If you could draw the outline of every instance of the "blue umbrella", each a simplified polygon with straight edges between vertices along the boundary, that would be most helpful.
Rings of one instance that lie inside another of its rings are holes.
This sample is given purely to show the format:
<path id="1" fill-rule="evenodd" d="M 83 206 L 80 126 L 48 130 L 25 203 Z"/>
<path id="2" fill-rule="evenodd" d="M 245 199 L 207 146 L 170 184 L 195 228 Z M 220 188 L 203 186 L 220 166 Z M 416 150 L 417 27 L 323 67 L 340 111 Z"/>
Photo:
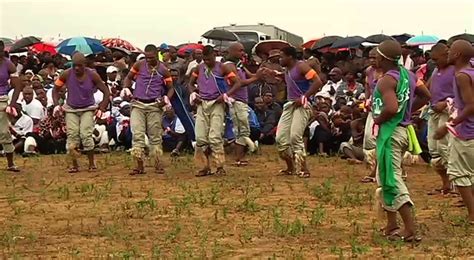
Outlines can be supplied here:
<path id="1" fill-rule="evenodd" d="M 406 43 L 407 45 L 412 46 L 429 45 L 436 44 L 439 40 L 439 38 L 435 36 L 431 35 L 420 35 L 410 38 Z"/>
<path id="2" fill-rule="evenodd" d="M 75 51 L 80 52 L 86 55 L 95 54 L 100 53 L 105 51 L 105 47 L 101 44 L 100 40 L 84 37 L 76 37 L 67 39 L 62 42 L 56 47 L 59 53 L 71 56 Z"/>

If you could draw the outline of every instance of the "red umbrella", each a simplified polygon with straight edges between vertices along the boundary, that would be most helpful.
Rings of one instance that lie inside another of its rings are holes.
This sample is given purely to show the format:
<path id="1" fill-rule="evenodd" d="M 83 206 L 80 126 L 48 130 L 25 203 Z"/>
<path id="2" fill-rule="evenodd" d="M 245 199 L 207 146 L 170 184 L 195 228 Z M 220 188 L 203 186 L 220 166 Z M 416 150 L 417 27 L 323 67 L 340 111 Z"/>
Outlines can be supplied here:
<path id="1" fill-rule="evenodd" d="M 56 45 L 52 43 L 48 43 L 42 42 L 41 43 L 37 43 L 31 46 L 30 48 L 33 52 L 37 53 L 48 52 L 53 55 L 57 54 Z"/>
<path id="2" fill-rule="evenodd" d="M 316 42 L 320 40 L 320 38 L 316 39 L 313 39 L 309 41 L 304 43 L 302 46 L 302 48 L 306 49 L 310 49 Z"/>
<path id="3" fill-rule="evenodd" d="M 190 50 L 192 51 L 196 49 L 201 49 L 201 50 L 205 47 L 201 44 L 198 44 L 193 43 L 182 46 L 178 51 L 178 55 L 183 56 L 185 56 L 186 51 Z"/>
<path id="4" fill-rule="evenodd" d="M 138 48 L 137 48 L 134 46 L 129 42 L 125 40 L 116 38 L 108 38 L 106 39 L 102 39 L 101 42 L 103 46 L 110 48 L 115 48 L 120 47 L 118 48 L 123 48 L 131 52 L 143 52 Z"/>

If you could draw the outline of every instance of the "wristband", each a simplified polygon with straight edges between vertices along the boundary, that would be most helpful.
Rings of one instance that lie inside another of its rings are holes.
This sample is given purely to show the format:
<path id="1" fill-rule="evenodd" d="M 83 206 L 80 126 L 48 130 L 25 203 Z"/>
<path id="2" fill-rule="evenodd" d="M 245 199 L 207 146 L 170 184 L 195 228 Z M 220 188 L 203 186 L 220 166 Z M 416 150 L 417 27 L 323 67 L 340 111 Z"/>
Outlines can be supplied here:
<path id="1" fill-rule="evenodd" d="M 11 106 L 7 106 L 5 112 L 8 114 L 12 115 L 13 117 L 17 117 L 18 115 L 18 113 L 15 107 Z"/>

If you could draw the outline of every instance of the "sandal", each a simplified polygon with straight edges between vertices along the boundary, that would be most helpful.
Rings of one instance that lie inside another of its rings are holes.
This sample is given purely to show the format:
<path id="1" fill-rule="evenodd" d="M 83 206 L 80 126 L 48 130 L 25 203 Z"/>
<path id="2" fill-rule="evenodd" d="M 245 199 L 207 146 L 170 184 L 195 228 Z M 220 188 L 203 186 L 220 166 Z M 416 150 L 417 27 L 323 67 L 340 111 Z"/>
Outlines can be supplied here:
<path id="1" fill-rule="evenodd" d="M 141 175 L 145 174 L 145 172 L 142 168 L 142 170 L 138 169 L 133 169 L 131 173 L 129 175 L 133 176 L 136 175 Z"/>
<path id="2" fill-rule="evenodd" d="M 20 170 L 16 165 L 11 166 L 7 167 L 6 171 L 17 173 L 21 171 Z"/>
<path id="3" fill-rule="evenodd" d="M 360 182 L 365 183 L 374 183 L 376 182 L 376 178 L 374 178 L 376 177 L 366 176 L 362 178 Z"/>
<path id="4" fill-rule="evenodd" d="M 216 176 L 225 176 L 226 174 L 226 170 L 225 172 L 224 168 L 218 168 L 215 173 Z"/>
<path id="5" fill-rule="evenodd" d="M 398 233 L 400 231 L 400 227 L 396 226 L 398 227 L 395 227 L 389 230 L 386 230 L 385 226 L 384 228 L 380 228 L 379 231 L 384 234 L 383 235 L 387 237 L 393 235 L 394 233 Z"/>
<path id="6" fill-rule="evenodd" d="M 162 168 L 159 168 L 155 169 L 156 174 L 161 174 L 159 175 L 165 174 L 165 170 Z"/>
<path id="7" fill-rule="evenodd" d="M 288 176 L 293 175 L 293 171 L 291 171 L 287 169 L 285 170 L 280 170 L 278 174 L 280 176 Z"/>
<path id="8" fill-rule="evenodd" d="M 431 195 L 429 196 L 436 195 L 457 195 L 459 194 L 452 189 L 443 189 L 437 188 L 439 189 L 434 189 L 434 190 L 427 193 L 427 195 Z"/>
<path id="9" fill-rule="evenodd" d="M 243 167 L 248 166 L 248 161 L 237 161 L 233 163 L 232 166 L 239 167 Z"/>
<path id="10" fill-rule="evenodd" d="M 212 175 L 212 173 L 210 169 L 202 169 L 204 170 L 200 170 L 195 176 L 196 177 L 203 177 Z"/>
<path id="11" fill-rule="evenodd" d="M 417 243 L 422 241 L 422 238 L 417 236 L 413 235 L 406 237 L 402 236 L 399 232 L 394 232 L 394 233 L 386 237 L 390 241 L 396 242 L 399 241 L 407 243 Z"/>
<path id="12" fill-rule="evenodd" d="M 69 167 L 68 173 L 72 173 L 70 174 L 74 173 L 78 173 L 80 171 L 78 167 L 71 167 L 70 169 Z"/>
<path id="13" fill-rule="evenodd" d="M 179 151 L 175 150 L 173 150 L 170 155 L 172 157 L 179 157 L 180 155 Z"/>
<path id="14" fill-rule="evenodd" d="M 94 172 L 98 169 L 97 166 L 91 166 L 93 167 L 89 167 L 88 170 L 90 172 Z"/>
<path id="15" fill-rule="evenodd" d="M 311 176 L 310 172 L 306 171 L 301 171 L 298 175 L 298 177 L 303 178 L 310 178 L 310 174 Z"/>

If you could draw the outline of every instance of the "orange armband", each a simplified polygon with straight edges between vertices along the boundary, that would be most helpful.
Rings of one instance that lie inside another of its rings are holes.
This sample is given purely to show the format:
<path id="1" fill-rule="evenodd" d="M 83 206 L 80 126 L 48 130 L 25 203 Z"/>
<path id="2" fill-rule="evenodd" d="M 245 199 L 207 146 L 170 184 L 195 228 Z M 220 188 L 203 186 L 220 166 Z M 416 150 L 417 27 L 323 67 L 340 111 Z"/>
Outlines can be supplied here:
<path id="1" fill-rule="evenodd" d="M 310 80 L 314 78 L 317 74 L 315 70 L 312 69 L 310 70 L 305 74 L 305 78 L 308 80 Z"/>
<path id="2" fill-rule="evenodd" d="M 197 78 L 199 76 L 198 73 L 194 72 L 193 71 L 191 75 L 193 76 L 191 77 L 196 77 Z"/>
<path id="3" fill-rule="evenodd" d="M 231 72 L 227 74 L 226 77 L 228 79 L 230 79 L 236 77 L 236 74 L 233 72 Z"/>
<path id="4" fill-rule="evenodd" d="M 164 78 L 164 82 L 168 84 L 173 82 L 173 80 L 171 76 L 170 77 Z"/>
<path id="5" fill-rule="evenodd" d="M 59 77 L 55 82 L 56 83 L 54 83 L 56 87 L 60 88 L 65 85 L 65 81 L 64 83 Z"/>
<path id="6" fill-rule="evenodd" d="M 130 72 L 134 74 L 138 74 L 138 72 L 133 66 L 130 71 Z"/>

